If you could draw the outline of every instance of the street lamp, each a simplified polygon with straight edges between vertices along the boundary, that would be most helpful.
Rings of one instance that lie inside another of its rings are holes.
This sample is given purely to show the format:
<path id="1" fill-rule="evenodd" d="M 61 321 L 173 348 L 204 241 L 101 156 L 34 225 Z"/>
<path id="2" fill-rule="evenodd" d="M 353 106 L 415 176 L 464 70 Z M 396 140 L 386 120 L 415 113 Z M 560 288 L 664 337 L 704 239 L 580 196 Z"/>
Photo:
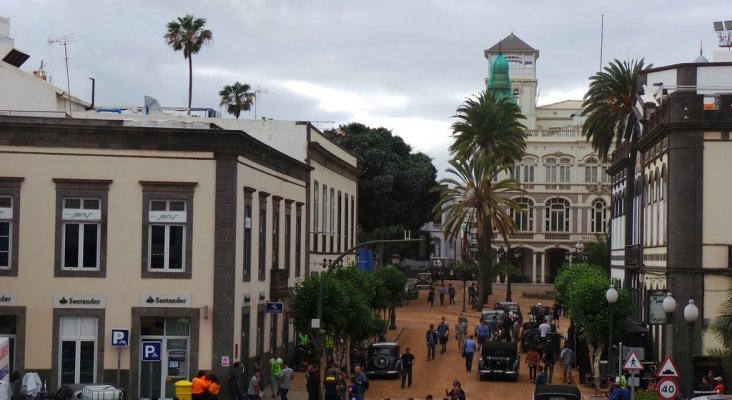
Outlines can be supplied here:
<path id="1" fill-rule="evenodd" d="M 667 292 L 666 296 L 663 300 L 662 305 L 663 310 L 666 316 L 666 328 L 667 332 L 666 343 L 666 354 L 671 356 L 673 345 L 673 315 L 677 307 L 677 303 L 671 292 Z"/>
<path id="2" fill-rule="evenodd" d="M 506 251 L 501 245 L 497 252 L 499 256 L 501 263 L 505 264 L 506 268 L 506 301 L 511 303 L 512 299 L 511 272 L 510 267 L 514 265 L 514 261 L 512 257 L 517 260 L 520 256 L 520 249 L 519 245 L 512 248 L 509 244 Z"/>
<path id="3" fill-rule="evenodd" d="M 689 341 L 688 348 L 689 365 L 688 374 L 688 392 L 687 397 L 691 397 L 693 393 L 694 376 L 693 371 L 693 342 L 692 338 L 694 327 L 699 315 L 699 311 L 692 297 L 691 299 L 690 297 L 688 305 L 684 309 L 684 317 L 687 323 L 689 332 L 688 343 Z"/>
<path id="4" fill-rule="evenodd" d="M 609 307 L 609 329 L 608 352 L 608 371 L 611 377 L 613 376 L 614 370 L 612 346 L 613 346 L 613 307 L 618 299 L 618 292 L 614 287 L 610 286 L 606 293 L 606 299 L 608 303 Z"/>
<path id="5" fill-rule="evenodd" d="M 579 240 L 578 240 L 575 245 L 575 262 L 577 262 L 581 261 L 580 258 L 584 250 L 584 244 Z"/>

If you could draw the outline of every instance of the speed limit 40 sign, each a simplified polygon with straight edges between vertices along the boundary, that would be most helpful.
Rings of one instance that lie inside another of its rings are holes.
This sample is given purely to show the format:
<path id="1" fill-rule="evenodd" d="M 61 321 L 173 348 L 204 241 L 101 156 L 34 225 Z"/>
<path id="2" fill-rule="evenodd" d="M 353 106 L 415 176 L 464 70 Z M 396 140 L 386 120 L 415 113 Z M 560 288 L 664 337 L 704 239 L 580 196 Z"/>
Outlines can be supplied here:
<path id="1" fill-rule="evenodd" d="M 675 399 L 678 395 L 679 390 L 677 381 L 673 379 L 667 378 L 662 378 L 658 383 L 656 389 L 659 397 L 666 400 Z"/>

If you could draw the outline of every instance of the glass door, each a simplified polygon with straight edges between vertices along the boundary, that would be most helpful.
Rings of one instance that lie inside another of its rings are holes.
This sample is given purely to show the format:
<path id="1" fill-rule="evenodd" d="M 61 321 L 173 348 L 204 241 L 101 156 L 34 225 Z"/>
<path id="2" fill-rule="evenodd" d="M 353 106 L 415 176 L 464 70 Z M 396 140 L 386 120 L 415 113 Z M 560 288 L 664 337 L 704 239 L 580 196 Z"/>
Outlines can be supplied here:
<path id="1" fill-rule="evenodd" d="M 174 385 L 178 380 L 189 379 L 189 328 L 190 322 L 189 318 L 142 317 L 141 322 L 141 332 L 140 341 L 157 341 L 161 343 L 161 361 L 151 362 L 140 361 L 139 371 L 140 393 L 140 399 L 174 399 Z"/>

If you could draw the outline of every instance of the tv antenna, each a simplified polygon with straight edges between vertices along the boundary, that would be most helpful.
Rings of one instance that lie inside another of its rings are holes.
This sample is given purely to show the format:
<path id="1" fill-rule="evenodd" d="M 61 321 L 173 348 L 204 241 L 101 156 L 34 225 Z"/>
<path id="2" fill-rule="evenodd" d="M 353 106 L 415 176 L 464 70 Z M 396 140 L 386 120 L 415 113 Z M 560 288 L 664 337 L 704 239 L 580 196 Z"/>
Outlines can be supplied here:
<path id="1" fill-rule="evenodd" d="M 69 60 L 68 55 L 67 46 L 76 40 L 74 34 L 69 34 L 53 39 L 49 37 L 48 42 L 49 45 L 53 45 L 56 44 L 64 46 L 65 61 L 67 82 L 68 108 L 69 106 L 69 116 L 71 116 L 71 93 L 70 88 L 69 69 L 68 62 Z"/>
<path id="2" fill-rule="evenodd" d="M 258 99 L 260 94 L 267 94 L 268 92 L 267 88 L 262 88 L 259 84 L 255 89 L 253 97 L 254 97 L 254 118 L 256 121 L 257 117 L 257 107 Z"/>
<path id="3" fill-rule="evenodd" d="M 715 32 L 716 32 L 719 38 L 719 47 L 725 47 L 731 50 L 732 46 L 732 20 L 727 20 L 725 21 L 717 21 L 713 22 Z"/>

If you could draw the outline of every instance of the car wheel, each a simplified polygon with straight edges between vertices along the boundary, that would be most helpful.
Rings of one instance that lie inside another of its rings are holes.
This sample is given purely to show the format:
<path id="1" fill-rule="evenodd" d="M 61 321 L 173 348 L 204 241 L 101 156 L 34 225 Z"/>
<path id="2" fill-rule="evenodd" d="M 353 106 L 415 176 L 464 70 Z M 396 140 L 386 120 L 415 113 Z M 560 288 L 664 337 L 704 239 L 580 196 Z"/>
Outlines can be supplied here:
<path id="1" fill-rule="evenodd" d="M 383 356 L 378 356 L 380 357 L 375 358 L 374 363 L 375 366 L 380 369 L 383 369 L 387 367 L 389 361 L 387 357 Z"/>

